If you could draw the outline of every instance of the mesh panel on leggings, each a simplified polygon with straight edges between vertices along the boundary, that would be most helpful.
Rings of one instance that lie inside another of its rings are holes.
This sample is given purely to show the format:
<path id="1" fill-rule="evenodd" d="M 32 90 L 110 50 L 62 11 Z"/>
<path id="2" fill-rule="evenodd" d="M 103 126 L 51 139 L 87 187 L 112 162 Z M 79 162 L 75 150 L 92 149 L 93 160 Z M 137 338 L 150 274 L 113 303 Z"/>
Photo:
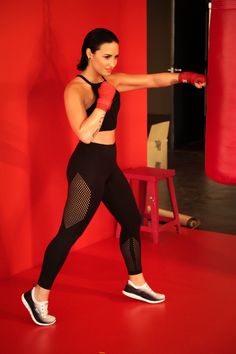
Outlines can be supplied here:
<path id="1" fill-rule="evenodd" d="M 129 274 L 137 274 L 141 273 L 141 261 L 140 242 L 136 238 L 132 237 L 131 237 L 121 244 L 120 248 L 126 264 L 128 271 Z"/>
<path id="2" fill-rule="evenodd" d="M 91 191 L 85 181 L 78 172 L 73 179 L 69 186 L 68 196 L 65 208 L 63 217 L 64 223 L 66 228 L 68 228 L 83 220 L 85 217 L 89 207 L 91 198 Z"/>

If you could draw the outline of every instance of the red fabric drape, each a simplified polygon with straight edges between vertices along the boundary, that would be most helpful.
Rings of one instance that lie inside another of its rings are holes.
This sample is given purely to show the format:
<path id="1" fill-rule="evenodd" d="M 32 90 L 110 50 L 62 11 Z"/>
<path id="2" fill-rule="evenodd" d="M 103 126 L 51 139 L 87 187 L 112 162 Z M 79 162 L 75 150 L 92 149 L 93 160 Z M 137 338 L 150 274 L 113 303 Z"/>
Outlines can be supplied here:
<path id="1" fill-rule="evenodd" d="M 72 132 L 64 112 L 63 99 L 64 85 L 76 74 L 76 65 L 79 58 L 82 41 L 88 31 L 96 27 L 105 27 L 114 31 L 120 39 L 120 56 L 118 70 L 130 72 L 146 72 L 146 0 L 140 0 L 135 6 L 132 0 L 121 1 L 115 0 L 111 3 L 107 0 L 103 0 L 99 4 L 94 0 L 88 2 L 79 0 L 56 1 L 44 0 L 25 0 L 18 2 L 0 2 L 1 39 L 0 116 L 1 121 L 0 138 L 0 258 L 0 278 L 6 277 L 32 267 L 41 263 L 45 247 L 58 230 L 67 191 L 65 172 L 68 159 L 77 141 Z M 122 105 L 118 125 L 118 158 L 122 167 L 135 166 L 146 163 L 146 128 L 147 116 L 145 91 L 121 95 Z M 83 247 L 113 235 L 115 224 L 109 213 L 101 206 L 79 243 L 74 248 Z"/>

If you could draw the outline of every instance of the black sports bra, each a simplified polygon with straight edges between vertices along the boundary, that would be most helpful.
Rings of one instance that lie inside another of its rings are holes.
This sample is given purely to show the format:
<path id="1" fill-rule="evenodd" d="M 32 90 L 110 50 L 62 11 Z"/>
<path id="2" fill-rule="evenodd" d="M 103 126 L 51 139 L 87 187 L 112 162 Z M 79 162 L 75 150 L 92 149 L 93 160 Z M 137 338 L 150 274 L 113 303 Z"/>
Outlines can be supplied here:
<path id="1" fill-rule="evenodd" d="M 100 131 L 108 131 L 113 130 L 116 128 L 117 122 L 117 116 L 119 111 L 120 105 L 120 95 L 118 91 L 116 89 L 116 92 L 114 96 L 112 104 L 109 110 L 106 112 Z M 85 81 L 91 86 L 96 98 L 94 103 L 86 110 L 88 116 L 91 114 L 96 107 L 96 105 L 98 97 L 98 89 L 100 86 L 102 82 L 98 83 L 92 83 L 83 76 L 81 75 L 76 75 L 80 77 Z"/>

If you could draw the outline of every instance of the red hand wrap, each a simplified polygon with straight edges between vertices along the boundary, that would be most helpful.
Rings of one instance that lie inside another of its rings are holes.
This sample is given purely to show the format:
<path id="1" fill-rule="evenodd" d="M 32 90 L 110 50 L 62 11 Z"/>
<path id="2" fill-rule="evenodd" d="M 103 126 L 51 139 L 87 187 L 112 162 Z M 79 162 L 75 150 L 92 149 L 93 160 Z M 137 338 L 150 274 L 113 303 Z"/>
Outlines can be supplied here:
<path id="1" fill-rule="evenodd" d="M 116 90 L 115 87 L 108 82 L 106 81 L 104 81 L 101 85 L 98 90 L 99 98 L 98 98 L 96 107 L 101 109 L 105 111 L 105 112 L 110 109 L 114 95 Z"/>
<path id="2" fill-rule="evenodd" d="M 200 74 L 192 72 L 181 72 L 179 75 L 178 80 L 179 82 L 184 83 L 189 83 L 193 84 L 198 83 L 206 83 L 206 79 L 205 75 Z"/>

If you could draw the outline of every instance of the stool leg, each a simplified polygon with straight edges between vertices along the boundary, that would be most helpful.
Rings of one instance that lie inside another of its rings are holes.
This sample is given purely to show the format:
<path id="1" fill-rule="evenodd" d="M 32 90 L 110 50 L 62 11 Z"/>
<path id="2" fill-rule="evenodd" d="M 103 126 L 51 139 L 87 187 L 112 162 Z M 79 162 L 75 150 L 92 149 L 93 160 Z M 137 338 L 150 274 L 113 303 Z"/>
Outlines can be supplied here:
<path id="1" fill-rule="evenodd" d="M 180 228 L 179 214 L 178 209 L 177 202 L 174 185 L 172 177 L 168 177 L 167 179 L 168 187 L 170 194 L 170 200 L 172 205 L 173 215 L 174 213 L 174 218 L 176 222 L 176 227 L 177 233 L 180 233 L 181 227 Z"/>
<path id="2" fill-rule="evenodd" d="M 150 196 L 151 217 L 151 222 L 153 238 L 153 242 L 156 244 L 158 243 L 159 229 L 159 216 L 158 209 L 159 211 L 158 194 L 158 184 L 157 184 L 154 182 L 148 182 L 148 188 Z"/>

